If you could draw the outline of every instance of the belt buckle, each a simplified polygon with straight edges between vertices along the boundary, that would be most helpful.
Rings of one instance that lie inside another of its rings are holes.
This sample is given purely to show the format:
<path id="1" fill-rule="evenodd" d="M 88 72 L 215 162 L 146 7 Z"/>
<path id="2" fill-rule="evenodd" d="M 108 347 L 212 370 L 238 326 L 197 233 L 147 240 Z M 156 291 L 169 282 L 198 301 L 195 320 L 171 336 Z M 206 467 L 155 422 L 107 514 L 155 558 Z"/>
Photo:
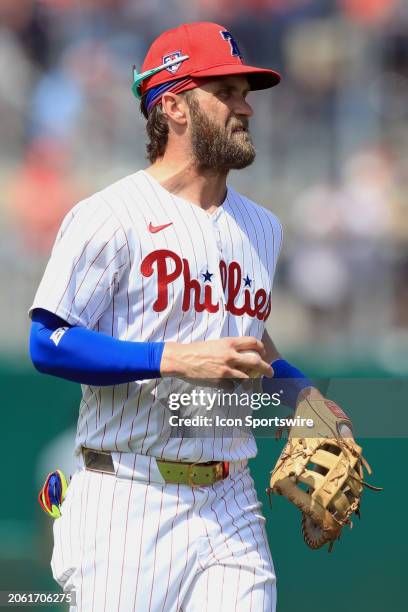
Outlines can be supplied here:
<path id="1" fill-rule="evenodd" d="M 215 482 L 219 481 L 224 479 L 224 466 L 222 461 L 220 461 L 214 466 L 215 478 Z"/>

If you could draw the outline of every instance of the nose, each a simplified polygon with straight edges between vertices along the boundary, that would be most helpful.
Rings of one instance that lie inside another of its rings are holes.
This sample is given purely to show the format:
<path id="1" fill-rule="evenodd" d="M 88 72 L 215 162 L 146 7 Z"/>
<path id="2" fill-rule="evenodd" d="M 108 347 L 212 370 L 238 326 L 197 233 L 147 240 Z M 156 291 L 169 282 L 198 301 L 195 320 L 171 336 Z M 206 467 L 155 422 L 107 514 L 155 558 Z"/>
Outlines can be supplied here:
<path id="1" fill-rule="evenodd" d="M 235 110 L 236 115 L 239 116 L 239 115 L 248 117 L 252 117 L 254 113 L 253 109 L 250 104 L 249 104 L 245 98 L 242 98 L 237 106 Z"/>

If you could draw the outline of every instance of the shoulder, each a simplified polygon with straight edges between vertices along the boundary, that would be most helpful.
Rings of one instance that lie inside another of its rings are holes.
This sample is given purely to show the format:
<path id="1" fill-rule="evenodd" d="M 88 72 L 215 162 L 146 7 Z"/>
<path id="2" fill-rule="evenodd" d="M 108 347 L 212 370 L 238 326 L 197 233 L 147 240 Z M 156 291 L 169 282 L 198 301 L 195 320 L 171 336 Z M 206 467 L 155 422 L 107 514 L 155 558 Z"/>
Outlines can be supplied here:
<path id="1" fill-rule="evenodd" d="M 246 196 L 229 187 L 229 193 L 231 196 L 231 205 L 239 209 L 243 213 L 250 216 L 253 222 L 261 223 L 265 231 L 271 230 L 278 238 L 282 239 L 282 226 L 280 221 L 276 214 L 264 206 L 257 203 Z"/>
<path id="2" fill-rule="evenodd" d="M 142 206 L 147 194 L 149 190 L 149 183 L 144 172 L 141 170 L 123 177 L 94 194 L 94 197 L 104 201 L 106 205 L 111 207 L 114 212 L 127 208 L 131 205 L 133 207 L 138 207 Z"/>
<path id="3" fill-rule="evenodd" d="M 77 203 L 66 215 L 62 223 L 54 245 L 53 252 L 60 252 L 75 246 L 84 245 L 88 253 L 96 249 L 104 248 L 108 252 L 107 246 L 114 248 L 123 244 L 127 243 L 127 229 L 124 225 L 120 212 L 109 197 L 104 197 L 105 189 L 91 195 Z"/>
<path id="4" fill-rule="evenodd" d="M 131 231 L 136 219 L 144 218 L 151 206 L 151 196 L 152 196 L 150 184 L 143 171 L 138 171 L 120 179 L 97 192 L 91 196 L 92 203 L 91 206 L 95 206 L 110 213 L 121 225 L 126 232 Z"/>
<path id="5" fill-rule="evenodd" d="M 94 194 L 77 203 L 66 215 L 61 225 L 57 240 L 61 239 L 65 234 L 72 233 L 87 233 L 92 232 L 95 228 L 105 226 L 110 227 L 118 225 L 118 221 L 111 207 L 104 200 L 100 198 L 98 194 Z"/>
<path id="6" fill-rule="evenodd" d="M 115 225 L 125 226 L 129 217 L 129 207 L 135 207 L 140 199 L 139 192 L 143 184 L 140 171 L 122 178 L 94 193 L 79 202 L 69 211 L 64 220 L 62 228 L 66 227 L 75 221 L 86 222 L 93 226 L 102 220 L 109 221 L 110 226 Z"/>
<path id="7" fill-rule="evenodd" d="M 133 197 L 141 188 L 143 184 L 143 171 L 137 171 L 137 172 L 124 176 L 113 183 L 105 187 L 93 195 L 95 195 L 105 199 L 111 201 L 121 197 L 126 199 L 129 197 Z"/>

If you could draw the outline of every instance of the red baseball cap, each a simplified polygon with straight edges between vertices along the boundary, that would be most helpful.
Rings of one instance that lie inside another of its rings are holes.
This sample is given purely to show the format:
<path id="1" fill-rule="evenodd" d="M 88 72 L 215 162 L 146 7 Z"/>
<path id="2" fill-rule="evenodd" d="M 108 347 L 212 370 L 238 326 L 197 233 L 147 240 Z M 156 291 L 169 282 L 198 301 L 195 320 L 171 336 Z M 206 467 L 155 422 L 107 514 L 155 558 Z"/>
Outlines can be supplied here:
<path id="1" fill-rule="evenodd" d="M 252 90 L 259 90 L 269 88 L 278 84 L 281 77 L 277 71 L 246 65 L 243 60 L 242 55 L 234 38 L 226 28 L 218 24 L 209 22 L 197 22 L 183 25 L 164 32 L 153 42 L 145 58 L 140 74 L 135 73 L 134 93 L 139 97 L 143 96 L 149 89 L 185 77 L 201 78 L 218 77 L 229 75 L 245 75 Z M 148 72 L 158 69 L 154 74 Z"/>

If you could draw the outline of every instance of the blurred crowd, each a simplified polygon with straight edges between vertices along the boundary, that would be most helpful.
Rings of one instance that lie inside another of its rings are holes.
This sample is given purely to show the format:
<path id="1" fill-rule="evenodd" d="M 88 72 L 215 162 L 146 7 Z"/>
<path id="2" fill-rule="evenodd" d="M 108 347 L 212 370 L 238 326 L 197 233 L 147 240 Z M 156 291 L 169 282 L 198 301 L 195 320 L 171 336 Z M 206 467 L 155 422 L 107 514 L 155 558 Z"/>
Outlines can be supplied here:
<path id="1" fill-rule="evenodd" d="M 247 62 L 278 69 L 283 75 L 282 85 L 270 91 L 250 94 L 255 113 L 251 125 L 258 154 L 253 168 L 231 175 L 233 185 L 278 214 L 284 227 L 284 242 L 274 295 L 275 308 L 271 318 L 272 334 L 285 348 L 333 343 L 347 352 L 371 351 L 374 344 L 385 361 L 408 346 L 408 6 L 407 0 L 0 0 L 0 178 L 2 186 L 0 205 L 0 247 L 2 292 L 0 334 L 4 345 L 22 346 L 26 332 L 25 311 L 30 303 L 58 227 L 65 213 L 82 197 L 146 165 L 144 121 L 130 92 L 132 65 L 139 67 L 152 40 L 162 31 L 185 21 L 212 20 L 227 26 L 235 36 Z"/>

